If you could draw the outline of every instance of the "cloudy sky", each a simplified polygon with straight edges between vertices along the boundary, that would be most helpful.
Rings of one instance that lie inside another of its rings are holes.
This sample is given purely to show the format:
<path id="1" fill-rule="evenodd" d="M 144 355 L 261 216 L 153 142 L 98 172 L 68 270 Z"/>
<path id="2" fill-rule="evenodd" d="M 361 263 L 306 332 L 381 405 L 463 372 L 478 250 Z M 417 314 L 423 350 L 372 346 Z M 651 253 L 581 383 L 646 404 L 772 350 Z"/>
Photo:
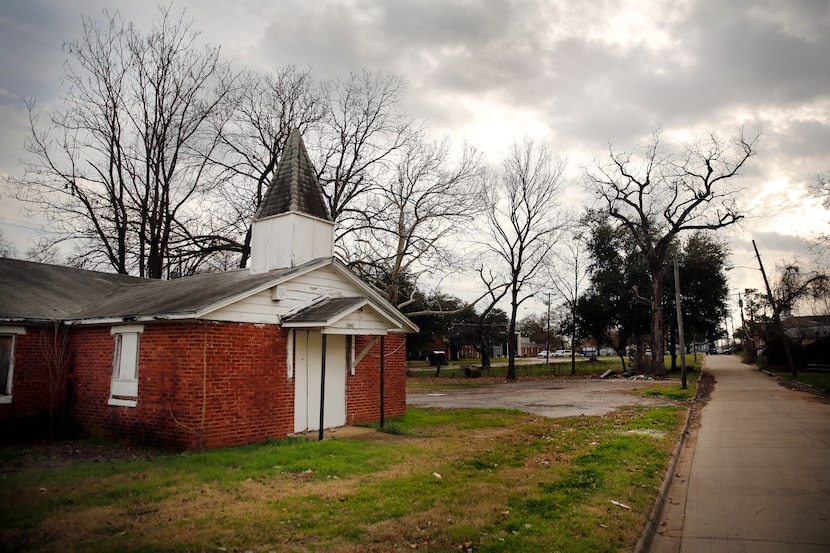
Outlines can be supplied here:
<path id="1" fill-rule="evenodd" d="M 743 226 L 728 233 L 735 266 L 754 266 L 750 240 L 755 239 L 768 266 L 803 253 L 807 235 L 828 229 L 828 213 L 807 196 L 807 185 L 817 173 L 830 170 L 830 2 L 826 0 L 654 0 L 577 2 L 560 0 L 174 0 L 174 9 L 186 9 L 207 42 L 221 46 L 224 54 L 239 64 L 264 70 L 288 64 L 312 68 L 318 76 L 337 76 L 355 69 L 399 73 L 408 80 L 407 112 L 426 121 L 433 134 L 471 143 L 496 162 L 509 144 L 526 136 L 548 140 L 554 150 L 567 157 L 573 186 L 564 197 L 570 202 L 582 203 L 578 182 L 579 171 L 610 144 L 628 150 L 659 124 L 668 138 L 683 140 L 714 130 L 727 138 L 743 126 L 750 130 L 759 125 L 763 133 L 758 153 L 744 171 L 740 184 L 748 189 L 743 205 L 750 215 Z M 152 2 L 113 0 L 0 0 L 0 175 L 19 174 L 27 121 L 24 98 L 36 97 L 41 107 L 59 106 L 64 42 L 80 37 L 82 15 L 99 17 L 106 6 L 146 30 L 158 12 Z M 37 223 L 27 219 L 0 182 L 0 228 L 23 252 L 36 232 Z M 758 271 L 738 269 L 732 272 L 733 288 L 761 287 Z"/>

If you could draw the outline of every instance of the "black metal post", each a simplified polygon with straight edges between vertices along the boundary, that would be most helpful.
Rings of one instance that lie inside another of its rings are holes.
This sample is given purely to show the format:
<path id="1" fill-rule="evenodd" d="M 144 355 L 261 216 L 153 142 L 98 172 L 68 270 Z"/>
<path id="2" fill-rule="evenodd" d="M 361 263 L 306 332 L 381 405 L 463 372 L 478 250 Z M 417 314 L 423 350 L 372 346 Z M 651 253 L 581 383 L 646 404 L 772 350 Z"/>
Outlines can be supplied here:
<path id="1" fill-rule="evenodd" d="M 380 427 L 383 428 L 385 423 L 385 335 L 381 335 L 380 338 L 380 408 Z"/>
<path id="2" fill-rule="evenodd" d="M 327 339 L 327 335 L 322 333 L 322 351 L 321 374 L 320 406 L 319 427 L 319 433 L 318 438 L 321 442 L 324 437 L 324 408 L 325 396 L 326 374 Z"/>

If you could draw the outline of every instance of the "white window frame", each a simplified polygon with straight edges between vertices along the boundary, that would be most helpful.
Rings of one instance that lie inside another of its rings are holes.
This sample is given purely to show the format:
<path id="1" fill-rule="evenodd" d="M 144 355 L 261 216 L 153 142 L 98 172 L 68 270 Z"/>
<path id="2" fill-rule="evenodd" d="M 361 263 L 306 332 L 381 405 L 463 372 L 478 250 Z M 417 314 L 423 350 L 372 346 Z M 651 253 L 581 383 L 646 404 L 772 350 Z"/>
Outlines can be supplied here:
<path id="1" fill-rule="evenodd" d="M 349 369 L 349 373 L 352 377 L 356 374 L 355 351 L 356 335 L 347 335 L 347 364 Z"/>
<path id="2" fill-rule="evenodd" d="M 108 404 L 115 406 L 136 407 L 138 398 L 138 376 L 139 366 L 140 336 L 144 329 L 143 325 L 123 325 L 110 328 L 114 339 L 111 390 Z"/>
<path id="3" fill-rule="evenodd" d="M 287 337 L 286 358 L 287 379 L 291 381 L 294 377 L 294 355 L 295 337 L 295 333 L 294 329 L 289 329 Z"/>
<path id="4" fill-rule="evenodd" d="M 0 391 L 0 404 L 11 404 L 13 400 L 13 387 L 14 373 L 15 357 L 16 339 L 17 335 L 26 334 L 26 329 L 22 327 L 6 327 L 0 326 L 0 336 L 6 336 L 11 338 L 11 342 L 9 366 L 6 389 Z"/>

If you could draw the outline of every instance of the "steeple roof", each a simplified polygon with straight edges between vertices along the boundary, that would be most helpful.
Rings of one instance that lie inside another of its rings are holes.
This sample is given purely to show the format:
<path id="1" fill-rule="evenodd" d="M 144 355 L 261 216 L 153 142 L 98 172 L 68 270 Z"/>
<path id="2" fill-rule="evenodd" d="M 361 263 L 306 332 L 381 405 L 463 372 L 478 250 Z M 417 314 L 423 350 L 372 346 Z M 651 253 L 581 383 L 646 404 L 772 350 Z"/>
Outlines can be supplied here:
<path id="1" fill-rule="evenodd" d="M 274 177 L 256 214 L 254 221 L 289 212 L 298 212 L 310 215 L 328 221 L 332 221 L 322 194 L 322 189 L 301 137 L 298 129 L 294 129 L 287 142 L 282 156 L 276 169 Z"/>

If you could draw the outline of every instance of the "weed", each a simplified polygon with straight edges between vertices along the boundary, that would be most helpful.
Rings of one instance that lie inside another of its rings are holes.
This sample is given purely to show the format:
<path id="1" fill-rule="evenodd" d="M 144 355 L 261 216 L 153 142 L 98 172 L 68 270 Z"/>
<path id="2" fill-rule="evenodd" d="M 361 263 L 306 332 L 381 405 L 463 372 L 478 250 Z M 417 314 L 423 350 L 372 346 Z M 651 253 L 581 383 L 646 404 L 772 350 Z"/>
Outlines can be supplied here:
<path id="1" fill-rule="evenodd" d="M 0 529 L 6 549 L 103 551 L 276 550 L 291 552 L 335 551 L 421 549 L 440 551 L 512 552 L 525 551 L 606 551 L 632 548 L 645 513 L 650 509 L 669 452 L 681 429 L 680 407 L 626 408 L 605 416 L 553 420 L 500 409 L 462 410 L 410 409 L 405 416 L 387 421 L 385 430 L 395 426 L 396 437 L 382 434 L 317 442 L 300 439 L 279 440 L 260 445 L 198 453 L 162 456 L 143 462 L 91 463 L 68 468 L 5 473 L 0 495 Z M 610 500 L 626 503 L 631 511 L 614 506 Z"/>
<path id="2" fill-rule="evenodd" d="M 650 397 L 663 397 L 677 401 L 687 401 L 695 397 L 696 387 L 695 383 L 690 383 L 685 390 L 679 385 L 656 385 L 640 391 L 642 395 Z"/>

